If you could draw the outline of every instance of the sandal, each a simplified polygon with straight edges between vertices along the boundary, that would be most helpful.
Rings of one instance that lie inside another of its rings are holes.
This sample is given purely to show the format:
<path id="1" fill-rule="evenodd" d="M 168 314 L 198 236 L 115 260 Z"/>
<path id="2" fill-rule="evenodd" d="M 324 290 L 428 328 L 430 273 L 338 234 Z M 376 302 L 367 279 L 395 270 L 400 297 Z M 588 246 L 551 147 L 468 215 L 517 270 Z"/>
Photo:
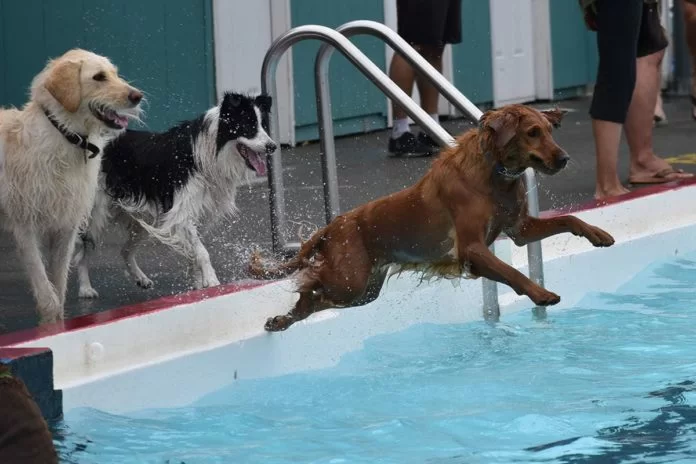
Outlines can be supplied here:
<path id="1" fill-rule="evenodd" d="M 641 185 L 660 184 L 673 182 L 693 177 L 693 174 L 687 173 L 683 169 L 666 168 L 654 174 L 641 177 L 629 177 L 628 183 L 632 185 Z"/>

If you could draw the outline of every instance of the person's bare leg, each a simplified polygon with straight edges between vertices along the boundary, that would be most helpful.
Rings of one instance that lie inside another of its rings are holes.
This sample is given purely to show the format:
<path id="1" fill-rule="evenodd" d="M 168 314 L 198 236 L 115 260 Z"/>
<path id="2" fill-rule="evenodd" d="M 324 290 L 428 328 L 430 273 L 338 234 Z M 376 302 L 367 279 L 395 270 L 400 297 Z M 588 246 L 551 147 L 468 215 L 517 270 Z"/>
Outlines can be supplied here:
<path id="1" fill-rule="evenodd" d="M 600 199 L 623 194 L 629 192 L 620 182 L 617 171 L 618 156 L 622 125 L 614 122 L 593 119 L 592 122 L 595 144 L 596 160 L 596 185 L 595 198 Z"/>
<path id="2" fill-rule="evenodd" d="M 389 76 L 407 95 L 411 95 L 411 94 L 415 80 L 415 71 L 407 61 L 398 53 L 394 53 L 391 62 L 389 70 Z M 392 101 L 393 116 L 395 120 L 404 119 L 408 117 L 406 113 L 396 102 Z"/>
<path id="3" fill-rule="evenodd" d="M 439 92 L 429 80 L 420 74 L 416 74 L 416 81 L 420 97 L 421 107 L 430 115 L 436 115 L 438 111 Z M 442 71 L 442 55 L 444 50 L 444 46 L 420 46 L 419 51 L 424 58 L 434 67 L 440 72 Z"/>
<path id="4" fill-rule="evenodd" d="M 644 179 L 671 168 L 670 164 L 655 155 L 653 149 L 653 111 L 655 107 L 660 83 L 660 67 L 664 51 L 656 53 L 637 59 L 636 83 L 624 128 L 631 155 L 630 180 L 637 180 Z M 675 173 L 670 174 L 665 178 L 673 180 L 692 176 L 689 174 Z"/>

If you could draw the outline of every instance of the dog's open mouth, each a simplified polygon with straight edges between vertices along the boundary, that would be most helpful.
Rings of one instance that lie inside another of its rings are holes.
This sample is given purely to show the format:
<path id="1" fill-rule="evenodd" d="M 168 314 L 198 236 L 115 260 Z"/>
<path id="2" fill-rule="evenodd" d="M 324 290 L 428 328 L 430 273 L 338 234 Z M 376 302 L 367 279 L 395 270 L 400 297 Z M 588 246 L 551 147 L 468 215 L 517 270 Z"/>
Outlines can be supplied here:
<path id="1" fill-rule="evenodd" d="M 258 176 L 266 176 L 266 156 L 264 152 L 258 152 L 250 148 L 242 143 L 237 143 L 237 150 L 244 160 L 249 168 L 256 172 Z"/>
<path id="2" fill-rule="evenodd" d="M 128 116 L 120 114 L 116 111 L 106 106 L 102 105 L 90 104 L 89 106 L 90 110 L 95 117 L 101 121 L 108 127 L 114 129 L 123 129 L 127 128 L 129 120 Z"/>

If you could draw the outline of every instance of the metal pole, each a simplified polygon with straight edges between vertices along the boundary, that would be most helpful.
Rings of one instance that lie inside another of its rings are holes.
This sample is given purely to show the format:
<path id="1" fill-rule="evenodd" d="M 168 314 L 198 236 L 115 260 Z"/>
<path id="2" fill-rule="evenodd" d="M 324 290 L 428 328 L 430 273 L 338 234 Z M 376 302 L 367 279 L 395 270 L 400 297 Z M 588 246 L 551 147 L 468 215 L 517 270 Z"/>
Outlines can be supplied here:
<path id="1" fill-rule="evenodd" d="M 264 59 L 261 72 L 262 90 L 273 98 L 277 98 L 277 90 L 275 84 L 275 76 L 279 60 L 288 48 L 298 41 L 308 39 L 316 39 L 330 44 L 337 49 L 384 93 L 390 98 L 395 99 L 418 124 L 441 145 L 449 145 L 454 142 L 452 136 L 434 122 L 427 113 L 423 110 L 365 55 L 342 34 L 325 26 L 307 25 L 291 29 L 276 40 L 269 49 Z M 282 179 L 282 160 L 278 151 L 270 157 L 269 178 L 273 248 L 277 251 L 287 249 L 285 238 L 283 234 L 286 223 L 284 195 L 284 187 Z M 272 112 L 269 123 L 270 135 L 273 139 L 279 136 L 279 125 L 277 112 Z"/>
<path id="2" fill-rule="evenodd" d="M 358 34 L 369 34 L 382 39 L 405 58 L 412 66 L 428 78 L 449 102 L 453 104 L 457 109 L 475 121 L 479 120 L 482 114 L 481 110 L 470 101 L 411 46 L 394 31 L 383 24 L 372 21 L 358 20 L 341 25 L 337 30 L 348 37 Z M 325 204 L 328 223 L 338 213 L 338 189 L 335 171 L 335 147 L 329 85 L 329 61 L 333 53 L 334 47 L 327 43 L 320 48 L 315 63 L 315 80 L 321 149 L 323 155 Z M 497 282 L 484 278 L 482 283 L 484 314 L 485 319 L 493 322 L 499 320 L 500 311 L 499 307 Z M 426 132 L 439 125 L 428 117 L 428 124 L 422 127 Z M 494 243 L 490 245 L 490 251 L 495 253 Z M 335 172 L 330 171 L 332 164 Z"/>
<path id="3" fill-rule="evenodd" d="M 336 29 L 347 37 L 360 34 L 367 34 L 380 38 L 396 51 L 401 54 L 412 67 L 427 77 L 443 96 L 447 100 L 462 113 L 474 121 L 478 121 L 483 112 L 464 95 L 436 69 L 415 49 L 392 29 L 381 23 L 368 20 L 356 20 L 344 24 Z M 330 46 L 325 44 L 320 49 L 317 56 L 316 71 L 322 59 L 328 61 L 333 50 Z"/>

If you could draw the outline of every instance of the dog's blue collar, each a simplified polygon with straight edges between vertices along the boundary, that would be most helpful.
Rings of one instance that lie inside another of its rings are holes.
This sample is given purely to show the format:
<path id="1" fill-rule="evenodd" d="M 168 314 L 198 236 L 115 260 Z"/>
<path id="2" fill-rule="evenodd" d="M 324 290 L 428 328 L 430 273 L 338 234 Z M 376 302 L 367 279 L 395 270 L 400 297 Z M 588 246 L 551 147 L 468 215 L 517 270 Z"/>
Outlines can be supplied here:
<path id="1" fill-rule="evenodd" d="M 62 127 L 52 114 L 48 110 L 44 109 L 44 112 L 46 116 L 55 128 L 71 143 L 90 152 L 89 159 L 93 159 L 99 154 L 100 150 L 97 146 L 89 142 L 86 136 L 69 131 Z"/>

